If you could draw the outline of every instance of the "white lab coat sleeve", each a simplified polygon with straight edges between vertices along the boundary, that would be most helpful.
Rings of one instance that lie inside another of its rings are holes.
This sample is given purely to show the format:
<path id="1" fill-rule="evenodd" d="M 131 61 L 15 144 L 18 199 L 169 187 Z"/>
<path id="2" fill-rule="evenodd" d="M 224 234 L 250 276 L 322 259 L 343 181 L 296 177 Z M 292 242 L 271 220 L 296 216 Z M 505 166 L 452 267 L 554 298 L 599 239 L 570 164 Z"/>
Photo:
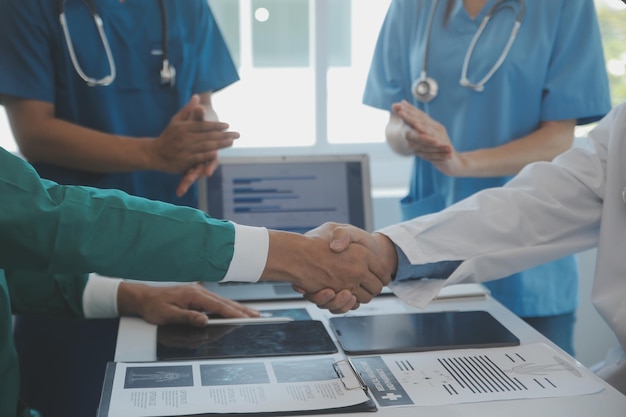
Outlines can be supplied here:
<path id="1" fill-rule="evenodd" d="M 423 306 L 434 297 L 442 286 L 462 282 L 481 282 L 504 277 L 516 272 L 596 246 L 605 184 L 606 148 L 606 135 L 601 133 L 610 123 L 597 126 L 597 132 L 581 147 L 575 147 L 557 158 L 553 163 L 541 162 L 529 165 L 505 186 L 482 191 L 438 213 L 428 215 L 382 229 L 378 232 L 385 234 L 404 252 L 411 264 L 416 265 L 447 261 L 464 261 L 446 280 L 424 280 L 413 283 L 425 288 L 415 305 Z"/>

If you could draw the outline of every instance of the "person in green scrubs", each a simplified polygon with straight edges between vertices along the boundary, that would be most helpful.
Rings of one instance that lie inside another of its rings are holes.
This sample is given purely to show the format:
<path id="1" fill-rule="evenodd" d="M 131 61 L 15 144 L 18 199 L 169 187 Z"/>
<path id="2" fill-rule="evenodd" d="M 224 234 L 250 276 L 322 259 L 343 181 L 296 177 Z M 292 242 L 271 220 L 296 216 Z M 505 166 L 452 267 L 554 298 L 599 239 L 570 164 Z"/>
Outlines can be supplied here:
<path id="1" fill-rule="evenodd" d="M 336 290 L 345 298 L 332 304 L 344 306 L 334 312 L 343 312 L 369 301 L 391 280 L 388 270 L 373 252 L 361 245 L 352 245 L 345 251 L 338 253 L 330 251 L 328 236 L 315 232 L 305 235 L 240 225 L 212 218 L 200 210 L 134 197 L 117 190 L 105 190 L 80 186 L 64 186 L 41 178 L 28 163 L 0 148 L 0 373 L 0 416 L 36 416 L 37 412 L 19 404 L 19 375 L 17 358 L 12 339 L 12 314 L 28 312 L 84 317 L 88 300 L 89 274 L 149 281 L 242 281 L 275 280 L 289 282 L 307 295 L 327 291 L 330 302 Z M 139 314 L 140 286 L 125 282 L 117 286 L 116 303 L 120 314 Z M 191 302 L 188 309 L 195 309 Z"/>

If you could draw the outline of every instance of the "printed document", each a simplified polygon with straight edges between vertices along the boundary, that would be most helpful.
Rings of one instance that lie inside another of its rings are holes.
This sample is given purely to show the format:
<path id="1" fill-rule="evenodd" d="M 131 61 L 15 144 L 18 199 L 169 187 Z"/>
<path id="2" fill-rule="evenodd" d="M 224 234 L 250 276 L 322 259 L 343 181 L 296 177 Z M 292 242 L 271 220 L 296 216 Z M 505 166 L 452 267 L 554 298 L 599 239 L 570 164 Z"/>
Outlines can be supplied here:
<path id="1" fill-rule="evenodd" d="M 503 400 L 573 396 L 597 393 L 605 388 L 580 364 L 560 354 L 546 344 L 530 344 L 512 347 L 466 350 L 456 350 L 357 357 L 353 357 L 351 361 L 370 391 L 379 408 L 399 406 L 429 406 Z"/>
<path id="2" fill-rule="evenodd" d="M 177 416 L 210 413 L 262 413 L 341 409 L 360 411 L 373 409 L 373 404 L 346 358 L 334 356 L 296 357 L 220 360 L 135 363 L 110 363 L 108 369 L 98 417 L 120 417 Z"/>

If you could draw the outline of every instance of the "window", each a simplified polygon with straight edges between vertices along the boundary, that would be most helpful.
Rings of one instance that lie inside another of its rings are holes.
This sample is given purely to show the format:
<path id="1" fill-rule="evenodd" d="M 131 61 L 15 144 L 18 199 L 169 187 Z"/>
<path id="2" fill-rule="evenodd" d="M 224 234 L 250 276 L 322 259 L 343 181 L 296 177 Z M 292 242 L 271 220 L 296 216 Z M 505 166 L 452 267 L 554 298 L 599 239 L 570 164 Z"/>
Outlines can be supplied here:
<path id="1" fill-rule="evenodd" d="M 215 106 L 220 116 L 243 134 L 236 147 L 324 147 L 331 144 L 383 142 L 383 130 L 387 117 L 385 113 L 363 106 L 360 101 L 375 41 L 389 1 L 372 0 L 366 5 L 350 0 L 240 0 L 236 9 L 232 0 L 209 0 L 221 28 L 241 27 L 240 34 L 228 29 L 223 32 L 240 73 L 241 81 L 215 95 Z"/>
<path id="2" fill-rule="evenodd" d="M 371 155 L 373 188 L 404 188 L 409 181 L 410 158 L 401 158 L 392 153 L 384 142 L 384 130 L 387 120 L 387 113 L 360 104 L 374 45 L 390 0 L 208 0 L 228 44 L 241 76 L 240 81 L 215 94 L 214 104 L 219 116 L 242 135 L 233 148 L 225 151 L 230 154 L 367 153 Z M 614 104 L 626 101 L 626 24 L 626 9 L 620 0 L 596 0 L 603 38 Z M 11 151 L 17 150 L 4 114 L 0 111 L 0 145 Z"/>
<path id="3" fill-rule="evenodd" d="M 391 0 L 208 0 L 211 6 L 238 68 L 242 80 L 215 94 L 213 102 L 220 117 L 242 135 L 228 154 L 369 153 L 372 158 L 372 177 L 375 188 L 405 187 L 408 182 L 411 162 L 408 158 L 399 158 L 392 153 L 384 142 L 384 129 L 389 114 L 366 106 L 360 103 L 377 35 Z"/>

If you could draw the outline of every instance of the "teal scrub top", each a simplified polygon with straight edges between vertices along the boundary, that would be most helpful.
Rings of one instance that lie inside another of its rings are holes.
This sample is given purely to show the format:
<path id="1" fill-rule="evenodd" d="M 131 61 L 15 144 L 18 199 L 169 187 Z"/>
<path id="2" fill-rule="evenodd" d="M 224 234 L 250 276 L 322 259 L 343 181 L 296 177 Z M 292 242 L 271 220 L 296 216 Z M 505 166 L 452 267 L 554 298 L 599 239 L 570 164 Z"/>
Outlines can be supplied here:
<path id="1" fill-rule="evenodd" d="M 62 185 L 41 178 L 28 163 L 0 148 L 0 195 L 3 199 L 0 214 L 0 394 L 0 416 L 16 416 L 19 384 L 18 364 L 12 337 L 12 313 L 37 312 L 48 314 L 82 316 L 82 296 L 88 273 L 95 272 L 105 275 L 152 281 L 217 281 L 222 279 L 228 270 L 234 251 L 235 232 L 233 223 L 210 218 L 203 212 L 189 208 L 133 197 L 121 191 Z"/>
<path id="2" fill-rule="evenodd" d="M 80 77 L 72 64 L 59 19 L 57 0 L 0 0 L 0 94 L 53 103 L 58 118 L 103 132 L 134 137 L 158 137 L 171 119 L 189 100 L 193 94 L 219 90 L 240 79 L 223 37 L 206 0 L 165 1 L 168 29 L 167 35 L 169 60 L 176 68 L 176 81 L 173 87 L 161 85 L 160 72 L 162 65 L 163 34 L 159 1 L 145 1 L 93 0 L 101 17 L 117 70 L 115 79 L 110 86 L 89 86 Z M 43 178 L 51 179 L 61 184 L 88 185 L 101 188 L 116 188 L 142 197 L 197 207 L 197 189 L 195 185 L 181 198 L 174 193 L 182 175 L 151 171 L 103 174 L 75 170 L 46 163 L 35 163 L 35 167 Z M 109 74 L 109 64 L 93 18 L 83 0 L 64 0 L 64 8 L 68 26 L 78 61 L 87 76 L 98 79 Z"/>
<path id="3" fill-rule="evenodd" d="M 455 148 L 460 152 L 497 146 L 528 134 L 537 129 L 542 121 L 576 119 L 581 124 L 598 120 L 612 108 L 598 23 L 593 0 L 525 0 L 525 16 L 517 37 L 503 64 L 486 84 L 480 93 L 459 85 L 465 54 L 483 18 L 497 1 L 489 0 L 475 19 L 471 19 L 461 1 L 393 0 L 390 6 L 379 35 L 366 84 L 363 103 L 389 112 L 393 103 L 406 100 L 444 125 Z M 573 312 L 577 308 L 578 295 L 576 262 L 573 256 L 523 272 L 511 278 L 487 283 L 494 297 L 522 317 L 548 316 Z M 457 178 L 444 175 L 425 160 L 414 158 L 408 194 L 401 202 L 403 220 L 438 211 L 485 188 L 501 186 L 511 178 Z M 506 0 L 493 16 L 478 41 L 468 67 L 468 79 L 475 83 L 484 77 L 496 61 L 509 37 L 514 21 L 520 10 L 520 1 Z M 427 21 L 434 3 L 436 11 L 428 43 L 427 74 L 439 84 L 439 95 L 429 103 L 419 103 L 411 94 L 411 85 L 419 77 L 423 67 Z M 451 7 L 447 24 L 443 24 L 448 3 Z"/>

